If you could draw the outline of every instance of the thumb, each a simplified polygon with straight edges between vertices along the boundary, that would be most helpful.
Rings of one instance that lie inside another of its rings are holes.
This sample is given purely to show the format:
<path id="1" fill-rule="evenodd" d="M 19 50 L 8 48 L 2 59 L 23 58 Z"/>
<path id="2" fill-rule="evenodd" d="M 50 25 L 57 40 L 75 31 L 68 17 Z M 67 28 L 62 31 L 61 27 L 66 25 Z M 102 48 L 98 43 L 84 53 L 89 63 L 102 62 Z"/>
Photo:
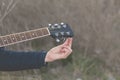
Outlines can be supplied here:
<path id="1" fill-rule="evenodd" d="M 64 46 L 68 46 L 71 47 L 72 45 L 73 38 L 67 38 L 65 42 L 63 44 Z"/>

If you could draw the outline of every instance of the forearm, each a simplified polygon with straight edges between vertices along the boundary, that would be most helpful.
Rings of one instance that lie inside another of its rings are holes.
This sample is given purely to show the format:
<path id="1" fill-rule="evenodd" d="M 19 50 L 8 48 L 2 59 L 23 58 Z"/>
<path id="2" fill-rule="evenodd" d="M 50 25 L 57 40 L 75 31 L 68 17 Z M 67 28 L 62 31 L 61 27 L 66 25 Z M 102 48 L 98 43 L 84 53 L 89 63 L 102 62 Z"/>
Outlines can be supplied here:
<path id="1" fill-rule="evenodd" d="M 40 67 L 45 65 L 45 61 L 43 60 L 45 60 L 46 52 L 42 51 L 38 52 L 34 51 L 32 52 L 24 52 L 20 51 L 22 52 L 13 51 L 5 50 L 1 50 L 0 53 L 0 71 L 14 71 L 18 70 L 31 69 L 35 69 L 40 68 Z"/>

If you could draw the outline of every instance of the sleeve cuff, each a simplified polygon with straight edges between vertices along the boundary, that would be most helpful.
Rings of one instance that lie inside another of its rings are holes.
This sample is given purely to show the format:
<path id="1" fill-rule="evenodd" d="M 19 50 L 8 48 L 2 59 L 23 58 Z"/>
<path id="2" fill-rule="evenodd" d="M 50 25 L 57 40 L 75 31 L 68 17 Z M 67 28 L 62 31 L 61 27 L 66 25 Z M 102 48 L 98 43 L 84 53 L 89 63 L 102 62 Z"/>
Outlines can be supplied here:
<path id="1" fill-rule="evenodd" d="M 0 51 L 1 51 L 5 50 L 5 47 L 0 47 Z"/>
<path id="2" fill-rule="evenodd" d="M 42 50 L 39 55 L 38 59 L 38 63 L 40 67 L 44 66 L 48 66 L 46 65 L 49 63 L 45 62 L 45 58 L 47 53 L 47 51 Z"/>

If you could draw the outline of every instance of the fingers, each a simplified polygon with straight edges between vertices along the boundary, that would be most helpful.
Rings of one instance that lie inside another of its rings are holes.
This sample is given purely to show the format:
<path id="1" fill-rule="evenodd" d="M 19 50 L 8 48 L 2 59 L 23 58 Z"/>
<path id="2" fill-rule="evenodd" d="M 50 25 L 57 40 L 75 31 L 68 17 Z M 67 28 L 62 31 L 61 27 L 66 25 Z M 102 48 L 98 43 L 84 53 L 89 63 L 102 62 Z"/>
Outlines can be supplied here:
<path id="1" fill-rule="evenodd" d="M 68 50 L 70 51 L 66 51 L 63 55 L 63 59 L 65 59 L 71 54 L 72 50 Z"/>
<path id="2" fill-rule="evenodd" d="M 63 45 L 71 47 L 72 45 L 73 38 L 67 38 L 65 42 L 64 41 Z"/>
<path id="3" fill-rule="evenodd" d="M 67 38 L 65 42 L 63 43 L 62 48 L 60 52 L 61 52 L 61 58 L 64 59 L 68 57 L 72 52 L 71 45 L 72 47 L 72 40 L 74 39 L 70 38 Z"/>
<path id="4" fill-rule="evenodd" d="M 63 49 L 61 51 L 61 58 L 64 59 L 68 57 L 72 52 L 72 49 L 71 48 L 66 46 L 67 47 L 63 47 Z"/>

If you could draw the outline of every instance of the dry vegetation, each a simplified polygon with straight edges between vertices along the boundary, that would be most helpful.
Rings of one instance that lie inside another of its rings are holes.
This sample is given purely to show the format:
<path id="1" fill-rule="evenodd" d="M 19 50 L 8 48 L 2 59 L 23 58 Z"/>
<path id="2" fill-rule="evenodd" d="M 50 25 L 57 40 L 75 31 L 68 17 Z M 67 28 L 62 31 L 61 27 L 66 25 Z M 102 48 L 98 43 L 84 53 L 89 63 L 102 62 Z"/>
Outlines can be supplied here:
<path id="1" fill-rule="evenodd" d="M 42 68 L 39 70 L 29 70 L 13 72 L 0 72 L 0 80 L 82 80 L 120 80 L 120 76 L 119 78 L 120 72 L 120 0 L 0 0 L 0 29 L 1 35 L 24 31 L 38 28 L 43 27 L 40 25 L 46 26 L 46 24 L 50 23 L 54 23 L 65 22 L 71 25 L 75 35 L 74 37 L 73 48 L 73 53 L 68 59 L 48 64 L 50 65 L 46 68 Z M 6 47 L 9 49 L 16 50 L 23 50 L 27 51 L 34 50 L 42 50 L 40 49 L 48 50 L 54 46 L 55 46 L 54 41 L 54 40 L 49 37 L 45 38 L 44 38 L 23 43 L 14 45 L 15 46 L 10 46 Z M 44 44 L 44 46 L 40 45 Z"/>

